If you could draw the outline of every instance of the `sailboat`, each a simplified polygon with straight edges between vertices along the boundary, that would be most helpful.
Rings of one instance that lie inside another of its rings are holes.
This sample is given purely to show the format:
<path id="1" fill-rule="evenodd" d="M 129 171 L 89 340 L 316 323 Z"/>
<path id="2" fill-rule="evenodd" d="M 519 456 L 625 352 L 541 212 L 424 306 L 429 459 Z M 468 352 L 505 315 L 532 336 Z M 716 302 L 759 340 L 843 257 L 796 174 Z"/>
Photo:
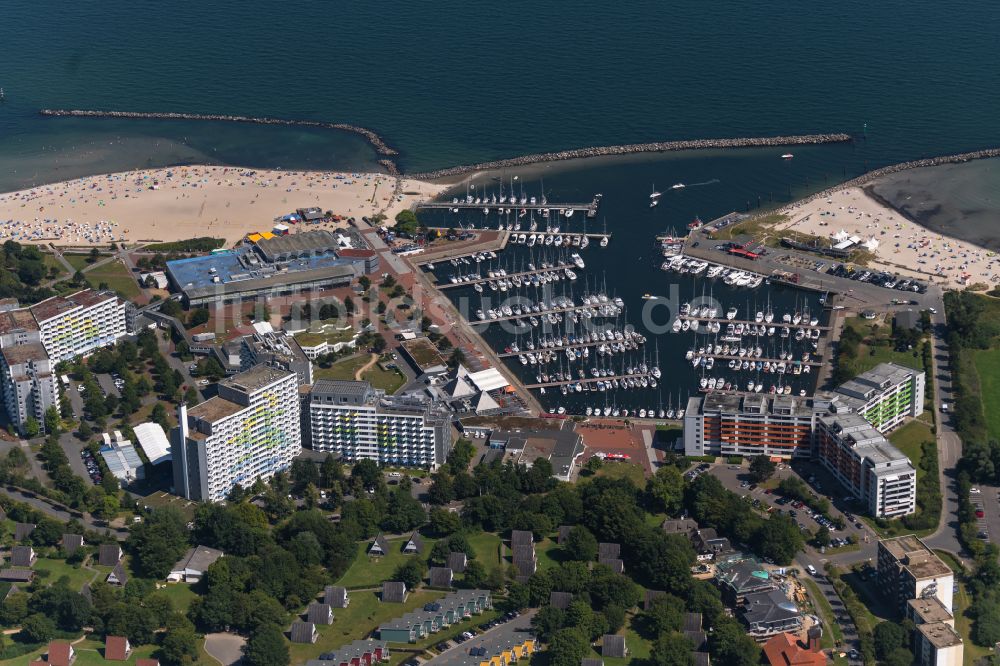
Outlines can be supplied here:
<path id="1" fill-rule="evenodd" d="M 649 205 L 651 209 L 659 204 L 659 198 L 663 193 L 656 191 L 654 183 L 652 192 L 649 196 L 650 200 L 650 204 Z"/>

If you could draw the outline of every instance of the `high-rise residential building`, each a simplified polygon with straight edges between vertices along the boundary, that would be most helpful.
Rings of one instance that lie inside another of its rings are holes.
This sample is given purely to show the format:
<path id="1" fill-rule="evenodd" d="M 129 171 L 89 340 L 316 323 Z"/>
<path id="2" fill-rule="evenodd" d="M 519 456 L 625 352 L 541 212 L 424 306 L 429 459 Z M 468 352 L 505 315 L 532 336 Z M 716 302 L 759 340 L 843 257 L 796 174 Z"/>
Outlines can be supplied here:
<path id="1" fill-rule="evenodd" d="M 882 518 L 897 518 L 916 511 L 916 471 L 910 460 L 895 447 L 861 415 L 853 413 L 820 417 L 816 433 L 818 458 L 829 471 L 857 498 L 866 506 L 870 515 Z"/>
<path id="2" fill-rule="evenodd" d="M 44 414 L 49 407 L 58 406 L 58 394 L 55 375 L 51 362 L 42 345 L 36 342 L 7 347 L 0 349 L 0 391 L 5 409 L 11 421 L 23 435 L 29 418 L 33 417 L 38 424 L 40 431 L 44 432 Z"/>
<path id="3" fill-rule="evenodd" d="M 704 396 L 689 398 L 684 418 L 684 434 L 685 454 L 691 456 L 714 455 L 738 455 L 747 456 L 764 455 L 785 458 L 808 457 L 812 455 L 812 433 L 818 413 L 809 399 L 789 396 L 772 396 L 756 394 L 710 393 Z"/>
<path id="4" fill-rule="evenodd" d="M 66 296 L 56 296 L 29 307 L 40 332 L 41 341 L 50 357 L 56 362 L 72 359 L 116 342 L 129 333 L 128 321 L 135 319 L 129 312 L 134 308 L 131 304 L 120 299 L 113 292 L 99 292 L 88 289 Z"/>
<path id="5" fill-rule="evenodd" d="M 237 484 L 247 488 L 259 479 L 265 479 L 289 467 L 294 457 L 300 453 L 302 444 L 297 375 L 293 372 L 265 365 L 259 365 L 218 383 L 218 395 L 188 409 L 182 405 L 179 409 L 179 426 L 172 431 L 172 460 L 174 468 L 175 492 L 193 500 L 213 502 L 223 500 Z"/>
<path id="6" fill-rule="evenodd" d="M 443 405 L 418 395 L 389 396 L 363 381 L 321 380 L 314 383 L 305 400 L 303 408 L 308 421 L 308 445 L 314 450 L 341 454 L 347 460 L 372 459 L 384 464 L 430 467 L 443 463 L 451 447 L 450 411 Z"/>
<path id="7" fill-rule="evenodd" d="M 935 597 L 948 612 L 952 614 L 954 575 L 952 569 L 941 560 L 924 542 L 914 535 L 907 535 L 878 541 L 877 566 L 877 583 L 883 595 L 902 613 L 906 613 L 909 600 Z"/>
<path id="8" fill-rule="evenodd" d="M 892 363 L 882 363 L 874 368 L 861 374 L 839 386 L 831 396 L 831 400 L 862 416 L 873 426 L 883 433 L 890 431 L 901 423 L 907 417 L 916 417 L 922 413 L 925 395 L 925 377 L 923 372 Z"/>

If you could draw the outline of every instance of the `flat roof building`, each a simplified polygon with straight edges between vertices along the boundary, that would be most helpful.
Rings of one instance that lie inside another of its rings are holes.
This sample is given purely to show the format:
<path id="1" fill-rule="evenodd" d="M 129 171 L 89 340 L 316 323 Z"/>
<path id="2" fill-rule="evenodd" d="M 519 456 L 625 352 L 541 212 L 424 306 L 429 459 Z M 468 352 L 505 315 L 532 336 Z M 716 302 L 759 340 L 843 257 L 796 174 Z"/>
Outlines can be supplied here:
<path id="1" fill-rule="evenodd" d="M 120 431 L 114 431 L 114 438 L 110 437 L 108 433 L 103 433 L 104 444 L 99 451 L 112 475 L 122 483 L 128 483 L 145 478 L 145 470 L 143 461 L 131 443 L 123 438 Z"/>
<path id="2" fill-rule="evenodd" d="M 256 365 L 264 364 L 296 373 L 299 385 L 308 385 L 313 383 L 313 372 L 312 363 L 294 338 L 272 330 L 267 326 L 265 330 L 257 331 L 241 339 L 240 356 L 240 371 L 246 371 Z"/>
<path id="3" fill-rule="evenodd" d="M 852 413 L 825 416 L 819 419 L 816 433 L 818 458 L 842 485 L 865 505 L 869 514 L 881 518 L 898 518 L 916 511 L 916 471 L 908 457 L 903 454 L 861 415 Z"/>
<path id="4" fill-rule="evenodd" d="M 36 342 L 0 348 L 0 398 L 10 421 L 21 434 L 25 434 L 29 419 L 33 419 L 38 426 L 40 432 L 45 432 L 45 412 L 51 407 L 58 407 L 58 397 L 57 380 L 53 370 L 53 365 L 42 344 Z"/>
<path id="5" fill-rule="evenodd" d="M 133 427 L 133 432 L 139 445 L 152 465 L 170 461 L 171 459 L 170 443 L 161 425 L 154 422 L 144 422 Z"/>
<path id="6" fill-rule="evenodd" d="M 135 317 L 135 309 L 131 303 L 122 300 L 112 292 L 100 292 L 89 289 L 65 296 L 56 296 L 29 307 L 37 323 L 40 333 L 41 340 L 50 358 L 57 362 L 75 358 L 116 342 L 131 331 L 129 324 Z"/>
<path id="7" fill-rule="evenodd" d="M 941 622 L 917 625 L 915 633 L 915 644 L 914 657 L 917 664 L 932 666 L 961 666 L 964 662 L 964 645 L 961 637 L 951 625 Z"/>
<path id="8" fill-rule="evenodd" d="M 892 363 L 881 363 L 874 368 L 861 374 L 839 386 L 832 395 L 832 399 L 854 412 L 860 414 L 881 432 L 885 433 L 896 427 L 907 417 L 916 417 L 922 414 L 925 394 L 925 378 L 923 372 Z"/>
<path id="9" fill-rule="evenodd" d="M 214 502 L 224 500 L 236 484 L 248 489 L 257 479 L 267 479 L 277 472 L 287 469 L 301 450 L 301 429 L 297 375 L 292 372 L 261 365 L 218 382 L 218 395 L 188 409 L 183 403 L 179 409 L 179 426 L 173 430 L 173 459 L 175 487 L 178 493 L 189 499 Z"/>
<path id="10" fill-rule="evenodd" d="M 953 571 L 921 540 L 913 534 L 889 539 L 883 539 L 878 542 L 877 567 L 877 583 L 884 596 L 897 606 L 900 612 L 906 612 L 908 600 L 935 597 L 949 613 L 953 613 L 952 600 L 954 580 Z"/>
<path id="11" fill-rule="evenodd" d="M 787 459 L 812 456 L 812 433 L 818 413 L 810 399 L 787 396 L 773 396 L 756 394 L 710 393 L 689 399 L 684 417 L 684 438 L 685 454 L 691 456 L 716 455 L 733 455 L 748 456 L 763 455 Z"/>

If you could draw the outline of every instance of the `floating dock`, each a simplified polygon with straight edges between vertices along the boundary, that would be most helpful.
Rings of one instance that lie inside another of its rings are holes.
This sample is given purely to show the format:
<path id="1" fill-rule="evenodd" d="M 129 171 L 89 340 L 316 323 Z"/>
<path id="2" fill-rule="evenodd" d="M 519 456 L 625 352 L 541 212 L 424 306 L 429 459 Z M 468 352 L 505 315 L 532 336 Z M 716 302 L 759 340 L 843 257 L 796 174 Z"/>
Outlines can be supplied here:
<path id="1" fill-rule="evenodd" d="M 489 202 L 469 203 L 463 200 L 456 202 L 426 202 L 417 204 L 417 209 L 432 210 L 453 210 L 469 212 L 477 210 L 486 214 L 497 211 L 511 210 L 511 214 L 517 214 L 521 211 L 549 211 L 550 215 L 555 214 L 565 216 L 565 211 L 579 212 L 583 213 L 589 218 L 596 217 L 601 199 L 600 195 L 596 195 L 590 203 L 530 203 L 487 201 Z"/>
<path id="2" fill-rule="evenodd" d="M 538 348 L 531 350 L 526 349 L 516 352 L 503 352 L 497 353 L 497 357 L 504 358 L 518 357 L 522 355 L 533 354 L 537 355 L 552 352 L 558 354 L 567 350 L 571 350 L 587 348 L 598 348 L 604 345 L 621 344 L 625 344 L 624 340 L 620 341 L 617 340 L 613 341 L 603 341 L 583 343 L 574 343 L 566 345 Z M 607 352 L 603 355 L 611 355 L 639 350 L 639 343 L 629 343 L 636 345 L 631 347 L 623 352 Z"/>
<path id="3" fill-rule="evenodd" d="M 438 289 L 455 288 L 465 286 L 471 286 L 478 284 L 487 283 L 491 281 L 510 280 L 515 277 L 525 277 L 553 273 L 558 273 L 561 279 L 568 279 L 565 275 L 565 269 L 575 270 L 579 270 L 574 263 L 566 263 L 555 266 L 528 271 L 508 273 L 504 275 L 499 275 L 475 278 L 457 283 L 440 283 L 436 285 Z"/>
<path id="4" fill-rule="evenodd" d="M 677 315 L 681 321 L 715 322 L 722 324 L 742 324 L 745 326 L 757 326 L 774 327 L 777 331 L 785 327 L 794 330 L 801 328 L 807 330 L 813 330 L 828 331 L 832 328 L 830 326 L 818 325 L 812 326 L 807 323 L 803 323 L 795 324 L 791 322 L 773 321 L 769 323 L 735 319 L 703 317 L 688 315 Z M 707 333 L 706 331 L 702 331 L 699 326 L 697 333 Z M 742 335 L 747 336 L 746 331 Z"/>
<path id="5" fill-rule="evenodd" d="M 784 363 L 789 367 L 793 367 L 797 364 L 819 367 L 825 364 L 818 361 L 795 359 L 791 360 L 759 357 L 719 354 L 713 354 L 705 353 L 696 355 L 695 358 L 714 358 L 717 360 L 727 360 L 745 361 L 753 363 L 761 362 L 775 364 Z M 715 369 L 724 370 L 729 370 L 728 366 L 722 366 L 716 365 Z M 748 368 L 747 372 L 751 371 Z"/>
<path id="6" fill-rule="evenodd" d="M 602 377 L 575 379 L 532 384 L 526 384 L 524 388 L 531 389 L 557 387 L 565 385 L 588 384 L 595 384 L 599 382 L 608 382 L 616 380 L 621 381 L 621 380 L 634 379 L 651 378 L 650 373 L 638 373 L 634 374 L 625 374 Z"/>
<path id="7" fill-rule="evenodd" d="M 473 326 L 520 319 L 528 319 L 533 316 L 537 318 L 541 318 L 553 314 L 571 313 L 590 309 L 599 310 L 593 314 L 593 318 L 609 318 L 618 316 L 625 310 L 620 308 L 612 303 L 600 303 L 602 304 L 576 305 L 572 306 L 547 309 L 539 312 L 529 312 L 516 315 L 507 315 L 495 318 L 488 318 L 481 320 L 469 320 Z M 609 305 L 619 312 L 605 314 L 600 312 L 599 308 Z M 544 323 L 551 323 L 549 322 L 540 322 L 540 326 Z"/>

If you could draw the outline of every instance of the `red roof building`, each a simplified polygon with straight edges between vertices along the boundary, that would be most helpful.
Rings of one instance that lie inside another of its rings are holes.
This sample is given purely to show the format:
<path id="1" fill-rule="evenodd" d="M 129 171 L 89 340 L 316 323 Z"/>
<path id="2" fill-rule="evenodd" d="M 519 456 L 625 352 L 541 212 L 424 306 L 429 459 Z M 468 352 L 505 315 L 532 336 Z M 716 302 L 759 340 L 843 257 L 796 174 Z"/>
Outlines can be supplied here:
<path id="1" fill-rule="evenodd" d="M 808 635 L 809 644 L 805 646 L 800 643 L 793 634 L 781 633 L 770 638 L 764 645 L 764 652 L 769 664 L 773 666 L 826 666 L 828 657 L 820 650 L 820 629 L 815 626 L 810 628 Z"/>
<path id="2" fill-rule="evenodd" d="M 118 636 L 106 636 L 105 656 L 105 660 L 125 661 L 129 658 L 131 651 L 131 645 L 126 637 Z"/>
<path id="3" fill-rule="evenodd" d="M 75 650 L 70 643 L 61 641 L 54 641 L 49 644 L 47 658 L 48 663 L 52 666 L 71 666 L 75 660 L 76 656 Z"/>

